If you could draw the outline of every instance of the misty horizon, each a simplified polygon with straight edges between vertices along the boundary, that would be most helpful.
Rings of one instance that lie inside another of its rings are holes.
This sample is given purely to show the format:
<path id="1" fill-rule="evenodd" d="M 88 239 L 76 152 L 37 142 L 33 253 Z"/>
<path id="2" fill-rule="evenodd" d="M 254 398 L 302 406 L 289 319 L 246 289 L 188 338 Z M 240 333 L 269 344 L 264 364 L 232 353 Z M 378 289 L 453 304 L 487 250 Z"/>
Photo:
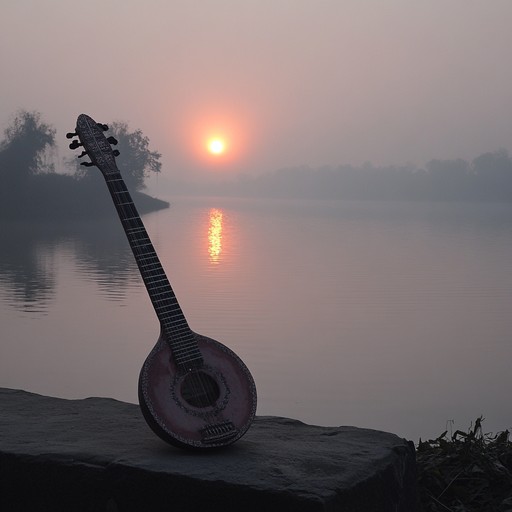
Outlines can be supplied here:
<path id="1" fill-rule="evenodd" d="M 81 8 L 60 0 L 48 4 L 32 1 L 5 3 L 0 9 L 3 92 L 0 98 L 1 127 L 5 127 L 18 108 L 37 110 L 56 127 L 60 142 L 79 114 L 85 112 L 102 122 L 127 119 L 131 127 L 141 129 L 162 154 L 162 175 L 186 182 L 229 178 L 236 174 L 257 175 L 286 167 L 361 166 L 368 161 L 377 166 L 404 166 L 410 161 L 421 168 L 432 158 L 443 160 L 469 159 L 499 149 L 512 150 L 512 105 L 509 98 L 512 87 L 512 69 L 507 65 L 512 39 L 508 24 L 512 16 L 512 4 L 504 0 L 489 2 L 402 0 L 363 3 L 354 0 L 324 3 L 284 0 L 278 3 L 224 0 L 208 3 L 154 1 L 150 6 L 137 2 L 89 2 L 87 24 Z M 212 158 L 205 149 L 205 139 L 220 132 L 226 139 L 226 150 L 222 158 Z M 59 161 L 68 155 L 62 143 L 56 156 Z"/>
<path id="2" fill-rule="evenodd" d="M 107 133 L 120 139 L 117 164 L 132 193 L 145 190 L 158 197 L 163 194 L 195 194 L 224 196 L 275 197 L 344 200 L 494 201 L 512 201 L 512 159 L 506 149 L 483 153 L 469 161 L 459 158 L 450 160 L 430 159 L 423 168 L 413 164 L 384 166 L 366 162 L 362 166 L 347 165 L 327 165 L 317 168 L 305 165 L 284 168 L 254 175 L 245 174 L 217 175 L 197 181 L 182 179 L 168 172 L 161 176 L 161 154 L 141 130 L 130 131 L 128 123 L 113 122 Z M 59 142 L 56 131 L 38 112 L 19 111 L 16 118 L 5 132 L 5 139 L 0 141 L 0 177 L 4 181 L 2 211 L 6 218 L 30 217 L 31 211 L 39 216 L 54 216 L 66 211 L 71 216 L 87 214 L 91 193 L 97 198 L 109 199 L 104 195 L 101 173 L 96 169 L 83 168 L 81 160 L 71 153 L 60 165 L 55 156 L 59 151 Z M 151 209 L 165 207 L 164 202 L 147 203 L 151 198 L 139 194 L 138 199 Z M 105 213 L 111 211 L 107 200 L 96 204 L 95 211 Z"/>

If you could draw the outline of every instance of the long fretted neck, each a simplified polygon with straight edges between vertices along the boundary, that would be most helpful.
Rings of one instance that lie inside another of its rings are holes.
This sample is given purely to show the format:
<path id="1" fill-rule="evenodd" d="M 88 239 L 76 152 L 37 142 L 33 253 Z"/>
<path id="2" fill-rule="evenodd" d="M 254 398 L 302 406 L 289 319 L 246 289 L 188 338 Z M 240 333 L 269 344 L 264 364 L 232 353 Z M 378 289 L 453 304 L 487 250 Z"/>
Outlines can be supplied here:
<path id="1" fill-rule="evenodd" d="M 120 173 L 115 171 L 104 176 L 109 190 L 145 285 L 167 341 L 172 351 L 176 365 L 188 368 L 202 363 L 202 358 L 193 333 L 188 324 L 144 226 Z"/>

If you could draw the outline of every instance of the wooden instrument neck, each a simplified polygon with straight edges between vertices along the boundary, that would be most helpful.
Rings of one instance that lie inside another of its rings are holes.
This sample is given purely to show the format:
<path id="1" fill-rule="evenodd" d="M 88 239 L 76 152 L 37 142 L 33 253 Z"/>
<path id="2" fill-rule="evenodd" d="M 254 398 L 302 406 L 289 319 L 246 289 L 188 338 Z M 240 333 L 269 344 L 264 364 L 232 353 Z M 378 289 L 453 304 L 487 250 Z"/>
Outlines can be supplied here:
<path id="1" fill-rule="evenodd" d="M 162 331 L 171 347 L 176 364 L 187 367 L 197 366 L 202 360 L 195 338 L 195 334 L 190 328 L 175 295 L 146 230 L 123 179 L 119 171 L 103 175 L 109 190 L 145 285 L 154 308 L 161 325 Z"/>

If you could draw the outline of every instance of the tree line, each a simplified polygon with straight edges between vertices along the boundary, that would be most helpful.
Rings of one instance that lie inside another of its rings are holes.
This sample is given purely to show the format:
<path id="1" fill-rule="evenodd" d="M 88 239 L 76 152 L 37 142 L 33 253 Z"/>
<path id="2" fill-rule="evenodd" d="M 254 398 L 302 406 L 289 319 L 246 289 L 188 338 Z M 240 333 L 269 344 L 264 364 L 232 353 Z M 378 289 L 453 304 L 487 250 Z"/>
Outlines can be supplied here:
<path id="1" fill-rule="evenodd" d="M 285 168 L 257 176 L 242 176 L 235 182 L 218 184 L 213 192 L 221 194 L 256 196 L 291 197 L 326 199 L 372 200 L 471 201 L 496 201 L 507 202 L 512 201 L 512 158 L 505 149 L 484 153 L 470 161 L 460 159 L 446 160 L 434 159 L 429 161 L 423 169 L 411 164 L 400 166 L 378 166 L 368 163 L 358 166 L 350 165 L 314 167 L 305 166 Z"/>
<path id="2" fill-rule="evenodd" d="M 69 160 L 69 166 L 75 172 L 66 174 L 56 172 L 55 167 L 54 155 L 56 148 L 56 129 L 43 121 L 40 112 L 20 110 L 4 132 L 4 136 L 0 143 L 0 218 L 18 218 L 84 216 L 96 216 L 100 214 L 111 213 L 113 208 L 100 171 L 82 167 L 74 154 Z M 110 125 L 110 132 L 118 141 L 118 147 L 121 153 L 117 160 L 117 164 L 120 169 L 129 189 L 137 196 L 137 205 L 142 212 L 169 206 L 166 202 L 157 200 L 141 193 L 145 186 L 144 180 L 151 172 L 161 172 L 160 153 L 150 149 L 148 137 L 139 130 L 131 131 L 126 122 L 115 122 Z"/>
<path id="3" fill-rule="evenodd" d="M 304 166 L 286 168 L 255 176 L 240 175 L 232 181 L 213 184 L 176 184 L 175 191 L 224 195 L 287 197 L 327 199 L 453 201 L 497 201 L 508 202 L 512 200 L 512 158 L 505 149 L 483 153 L 470 161 L 459 159 L 446 160 L 432 159 L 422 169 L 411 164 L 400 166 L 378 166 L 368 163 L 359 166 L 349 165 L 314 167 Z M 44 122 L 38 112 L 20 111 L 5 131 L 0 146 L 0 217 L 26 217 L 56 215 L 90 215 L 111 212 L 110 201 L 100 172 L 82 167 L 73 155 L 73 175 L 56 173 L 53 153 L 56 147 L 56 131 L 52 126 Z M 162 208 L 169 205 L 139 192 L 144 189 L 146 176 L 161 170 L 160 153 L 151 149 L 148 137 L 139 130 L 131 131 L 125 122 L 115 122 L 110 125 L 110 132 L 118 139 L 120 154 L 117 163 L 128 187 L 136 197 L 140 212 Z"/>

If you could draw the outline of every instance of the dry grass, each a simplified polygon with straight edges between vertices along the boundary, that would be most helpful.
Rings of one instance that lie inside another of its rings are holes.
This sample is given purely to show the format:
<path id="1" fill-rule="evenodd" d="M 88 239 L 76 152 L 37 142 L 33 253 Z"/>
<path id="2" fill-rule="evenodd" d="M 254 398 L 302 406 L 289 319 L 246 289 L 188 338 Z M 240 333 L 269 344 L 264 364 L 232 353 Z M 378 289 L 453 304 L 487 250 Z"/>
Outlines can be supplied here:
<path id="1" fill-rule="evenodd" d="M 474 425 L 467 433 L 458 430 L 449 436 L 446 431 L 436 439 L 427 441 L 419 441 L 417 448 L 417 457 L 420 503 L 420 511 L 425 512 L 512 512 L 512 443 L 509 439 L 509 430 L 494 435 L 483 433 L 482 427 L 483 417 L 476 420 Z"/>

